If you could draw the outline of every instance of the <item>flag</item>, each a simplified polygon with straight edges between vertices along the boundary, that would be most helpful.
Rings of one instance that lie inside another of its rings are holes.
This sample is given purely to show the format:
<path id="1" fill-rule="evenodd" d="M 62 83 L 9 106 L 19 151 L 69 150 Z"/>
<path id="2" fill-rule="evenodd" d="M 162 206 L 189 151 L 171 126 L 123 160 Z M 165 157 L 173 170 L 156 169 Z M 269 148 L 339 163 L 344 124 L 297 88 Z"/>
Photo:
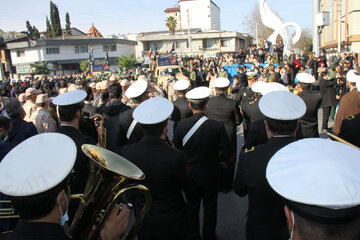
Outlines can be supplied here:
<path id="1" fill-rule="evenodd" d="M 175 44 L 174 42 L 170 51 L 170 53 L 174 52 L 175 50 Z"/>
<path id="2" fill-rule="evenodd" d="M 108 64 L 109 56 L 108 57 L 108 52 L 106 52 L 105 60 L 106 64 Z"/>
<path id="3" fill-rule="evenodd" d="M 153 54 L 151 47 L 149 53 L 149 58 L 151 58 L 152 52 Z"/>

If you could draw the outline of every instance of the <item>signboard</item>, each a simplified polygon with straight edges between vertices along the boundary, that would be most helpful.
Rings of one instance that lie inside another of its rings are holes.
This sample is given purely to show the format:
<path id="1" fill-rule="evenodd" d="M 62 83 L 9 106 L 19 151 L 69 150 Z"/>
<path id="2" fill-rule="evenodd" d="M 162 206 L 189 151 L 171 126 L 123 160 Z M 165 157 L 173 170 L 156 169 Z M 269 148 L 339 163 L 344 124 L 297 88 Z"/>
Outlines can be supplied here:
<path id="1" fill-rule="evenodd" d="M 176 57 L 170 57 L 166 58 L 159 58 L 158 61 L 158 66 L 164 66 L 177 65 L 177 62 Z"/>
<path id="2" fill-rule="evenodd" d="M 99 72 L 104 71 L 104 65 L 92 65 L 92 72 Z"/>
<path id="3" fill-rule="evenodd" d="M 16 66 L 16 69 L 17 73 L 21 74 L 26 73 L 31 73 L 31 69 L 30 65 L 24 65 L 22 66 Z"/>
<path id="4" fill-rule="evenodd" d="M 95 65 L 105 65 L 106 63 L 106 61 L 104 60 L 95 60 Z"/>
<path id="5" fill-rule="evenodd" d="M 54 70 L 54 65 L 52 63 L 48 63 L 47 66 L 48 69 L 50 70 Z"/>

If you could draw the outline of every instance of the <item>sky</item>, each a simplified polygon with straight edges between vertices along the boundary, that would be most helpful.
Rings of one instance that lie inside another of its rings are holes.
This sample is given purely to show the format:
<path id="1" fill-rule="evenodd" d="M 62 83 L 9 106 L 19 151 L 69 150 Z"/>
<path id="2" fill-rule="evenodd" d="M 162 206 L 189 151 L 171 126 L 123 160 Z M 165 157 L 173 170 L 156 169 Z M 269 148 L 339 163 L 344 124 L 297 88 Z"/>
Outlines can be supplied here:
<path id="1" fill-rule="evenodd" d="M 70 15 L 71 26 L 75 27 L 84 32 L 88 31 L 92 23 L 105 37 L 114 34 L 122 34 L 166 30 L 165 22 L 166 18 L 165 9 L 169 7 L 173 7 L 177 5 L 177 0 L 73 0 L 54 0 L 53 2 L 58 5 L 62 27 L 65 28 L 65 15 L 68 11 Z M 1 0 L 0 15 L 0 29 L 7 31 L 26 31 L 26 20 L 30 21 L 31 25 L 35 25 L 40 31 L 45 31 L 46 27 L 46 16 L 49 15 L 49 0 Z M 258 0 L 212 0 L 221 8 L 221 30 L 246 32 L 246 28 L 243 24 L 246 16 L 248 16 Z M 295 22 L 302 28 L 312 29 L 312 0 L 267 0 L 268 5 L 286 22 Z"/>

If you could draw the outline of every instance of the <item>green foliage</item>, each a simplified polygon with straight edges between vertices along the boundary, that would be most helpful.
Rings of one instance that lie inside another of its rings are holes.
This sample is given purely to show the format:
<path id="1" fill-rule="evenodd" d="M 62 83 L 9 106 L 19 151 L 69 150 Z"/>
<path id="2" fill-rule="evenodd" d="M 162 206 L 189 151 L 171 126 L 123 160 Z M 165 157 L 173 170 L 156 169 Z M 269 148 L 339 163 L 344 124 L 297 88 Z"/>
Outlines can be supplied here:
<path id="1" fill-rule="evenodd" d="M 40 39 L 40 33 L 38 29 L 34 26 L 33 27 L 33 39 L 37 39 L 36 40 Z"/>
<path id="2" fill-rule="evenodd" d="M 50 2 L 50 19 L 52 28 L 52 32 L 54 37 L 59 36 L 63 35 L 62 34 L 61 24 L 60 19 L 58 8 L 51 0 Z"/>
<path id="3" fill-rule="evenodd" d="M 174 35 L 175 34 L 175 30 L 177 25 L 177 21 L 173 16 L 169 16 L 166 20 L 166 26 L 168 29 L 170 34 Z"/>
<path id="4" fill-rule="evenodd" d="M 27 32 L 26 32 L 28 36 L 31 39 L 35 40 L 40 39 L 40 34 L 38 30 L 35 26 L 31 26 L 30 22 L 28 21 L 26 21 Z"/>
<path id="5" fill-rule="evenodd" d="M 31 69 L 32 69 L 34 74 L 37 75 L 45 74 L 45 75 L 49 74 L 50 71 L 49 70 L 47 67 L 47 62 L 45 62 L 41 64 L 30 64 Z"/>
<path id="6" fill-rule="evenodd" d="M 33 35 L 33 29 L 29 21 L 26 21 L 26 25 L 28 33 L 28 34 L 31 38 Z"/>
<path id="7" fill-rule="evenodd" d="M 129 56 L 131 57 L 121 56 L 117 58 L 118 64 L 121 69 L 124 69 L 125 67 L 126 70 L 130 68 L 133 64 L 135 64 L 134 54 L 132 54 Z"/>
<path id="8" fill-rule="evenodd" d="M 69 13 L 67 11 L 66 16 L 66 33 L 67 35 L 71 35 L 71 25 Z"/>
<path id="9" fill-rule="evenodd" d="M 80 62 L 80 68 L 82 72 L 86 73 L 89 69 L 89 64 L 88 60 L 83 60 L 85 61 Z"/>
<path id="10" fill-rule="evenodd" d="M 48 17 L 46 17 L 46 34 L 45 32 L 46 38 L 51 38 L 53 36 L 52 29 L 50 22 Z"/>

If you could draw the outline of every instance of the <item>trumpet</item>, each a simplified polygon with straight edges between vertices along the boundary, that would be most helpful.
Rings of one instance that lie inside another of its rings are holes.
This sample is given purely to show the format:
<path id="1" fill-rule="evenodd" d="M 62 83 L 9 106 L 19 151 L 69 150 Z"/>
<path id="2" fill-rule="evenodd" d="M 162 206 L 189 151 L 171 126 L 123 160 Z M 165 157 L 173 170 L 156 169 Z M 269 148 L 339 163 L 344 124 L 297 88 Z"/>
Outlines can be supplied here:
<path id="1" fill-rule="evenodd" d="M 6 208 L 0 208 L 0 219 L 18 218 L 19 218 L 19 215 L 17 215 L 14 208 L 10 207 Z M 10 205 L 11 207 L 11 201 L 9 200 L 0 200 L 0 203 L 3 204 Z"/>
<path id="2" fill-rule="evenodd" d="M 126 185 L 126 180 L 130 179 L 137 180 L 143 180 L 145 177 L 141 170 L 124 158 L 106 149 L 93 145 L 86 144 L 82 146 L 82 151 L 91 159 L 90 172 L 84 194 L 76 194 L 71 197 L 81 199 L 80 205 L 76 213 L 68 234 L 72 237 L 78 239 L 95 239 L 99 235 L 102 224 L 122 195 L 129 191 L 137 191 L 143 194 L 145 199 L 145 203 L 135 223 L 126 238 L 128 240 L 134 239 L 144 219 L 150 208 L 152 200 L 149 191 L 145 186 L 138 184 L 132 184 Z M 93 233 L 92 237 L 88 237 L 90 233 Z"/>

